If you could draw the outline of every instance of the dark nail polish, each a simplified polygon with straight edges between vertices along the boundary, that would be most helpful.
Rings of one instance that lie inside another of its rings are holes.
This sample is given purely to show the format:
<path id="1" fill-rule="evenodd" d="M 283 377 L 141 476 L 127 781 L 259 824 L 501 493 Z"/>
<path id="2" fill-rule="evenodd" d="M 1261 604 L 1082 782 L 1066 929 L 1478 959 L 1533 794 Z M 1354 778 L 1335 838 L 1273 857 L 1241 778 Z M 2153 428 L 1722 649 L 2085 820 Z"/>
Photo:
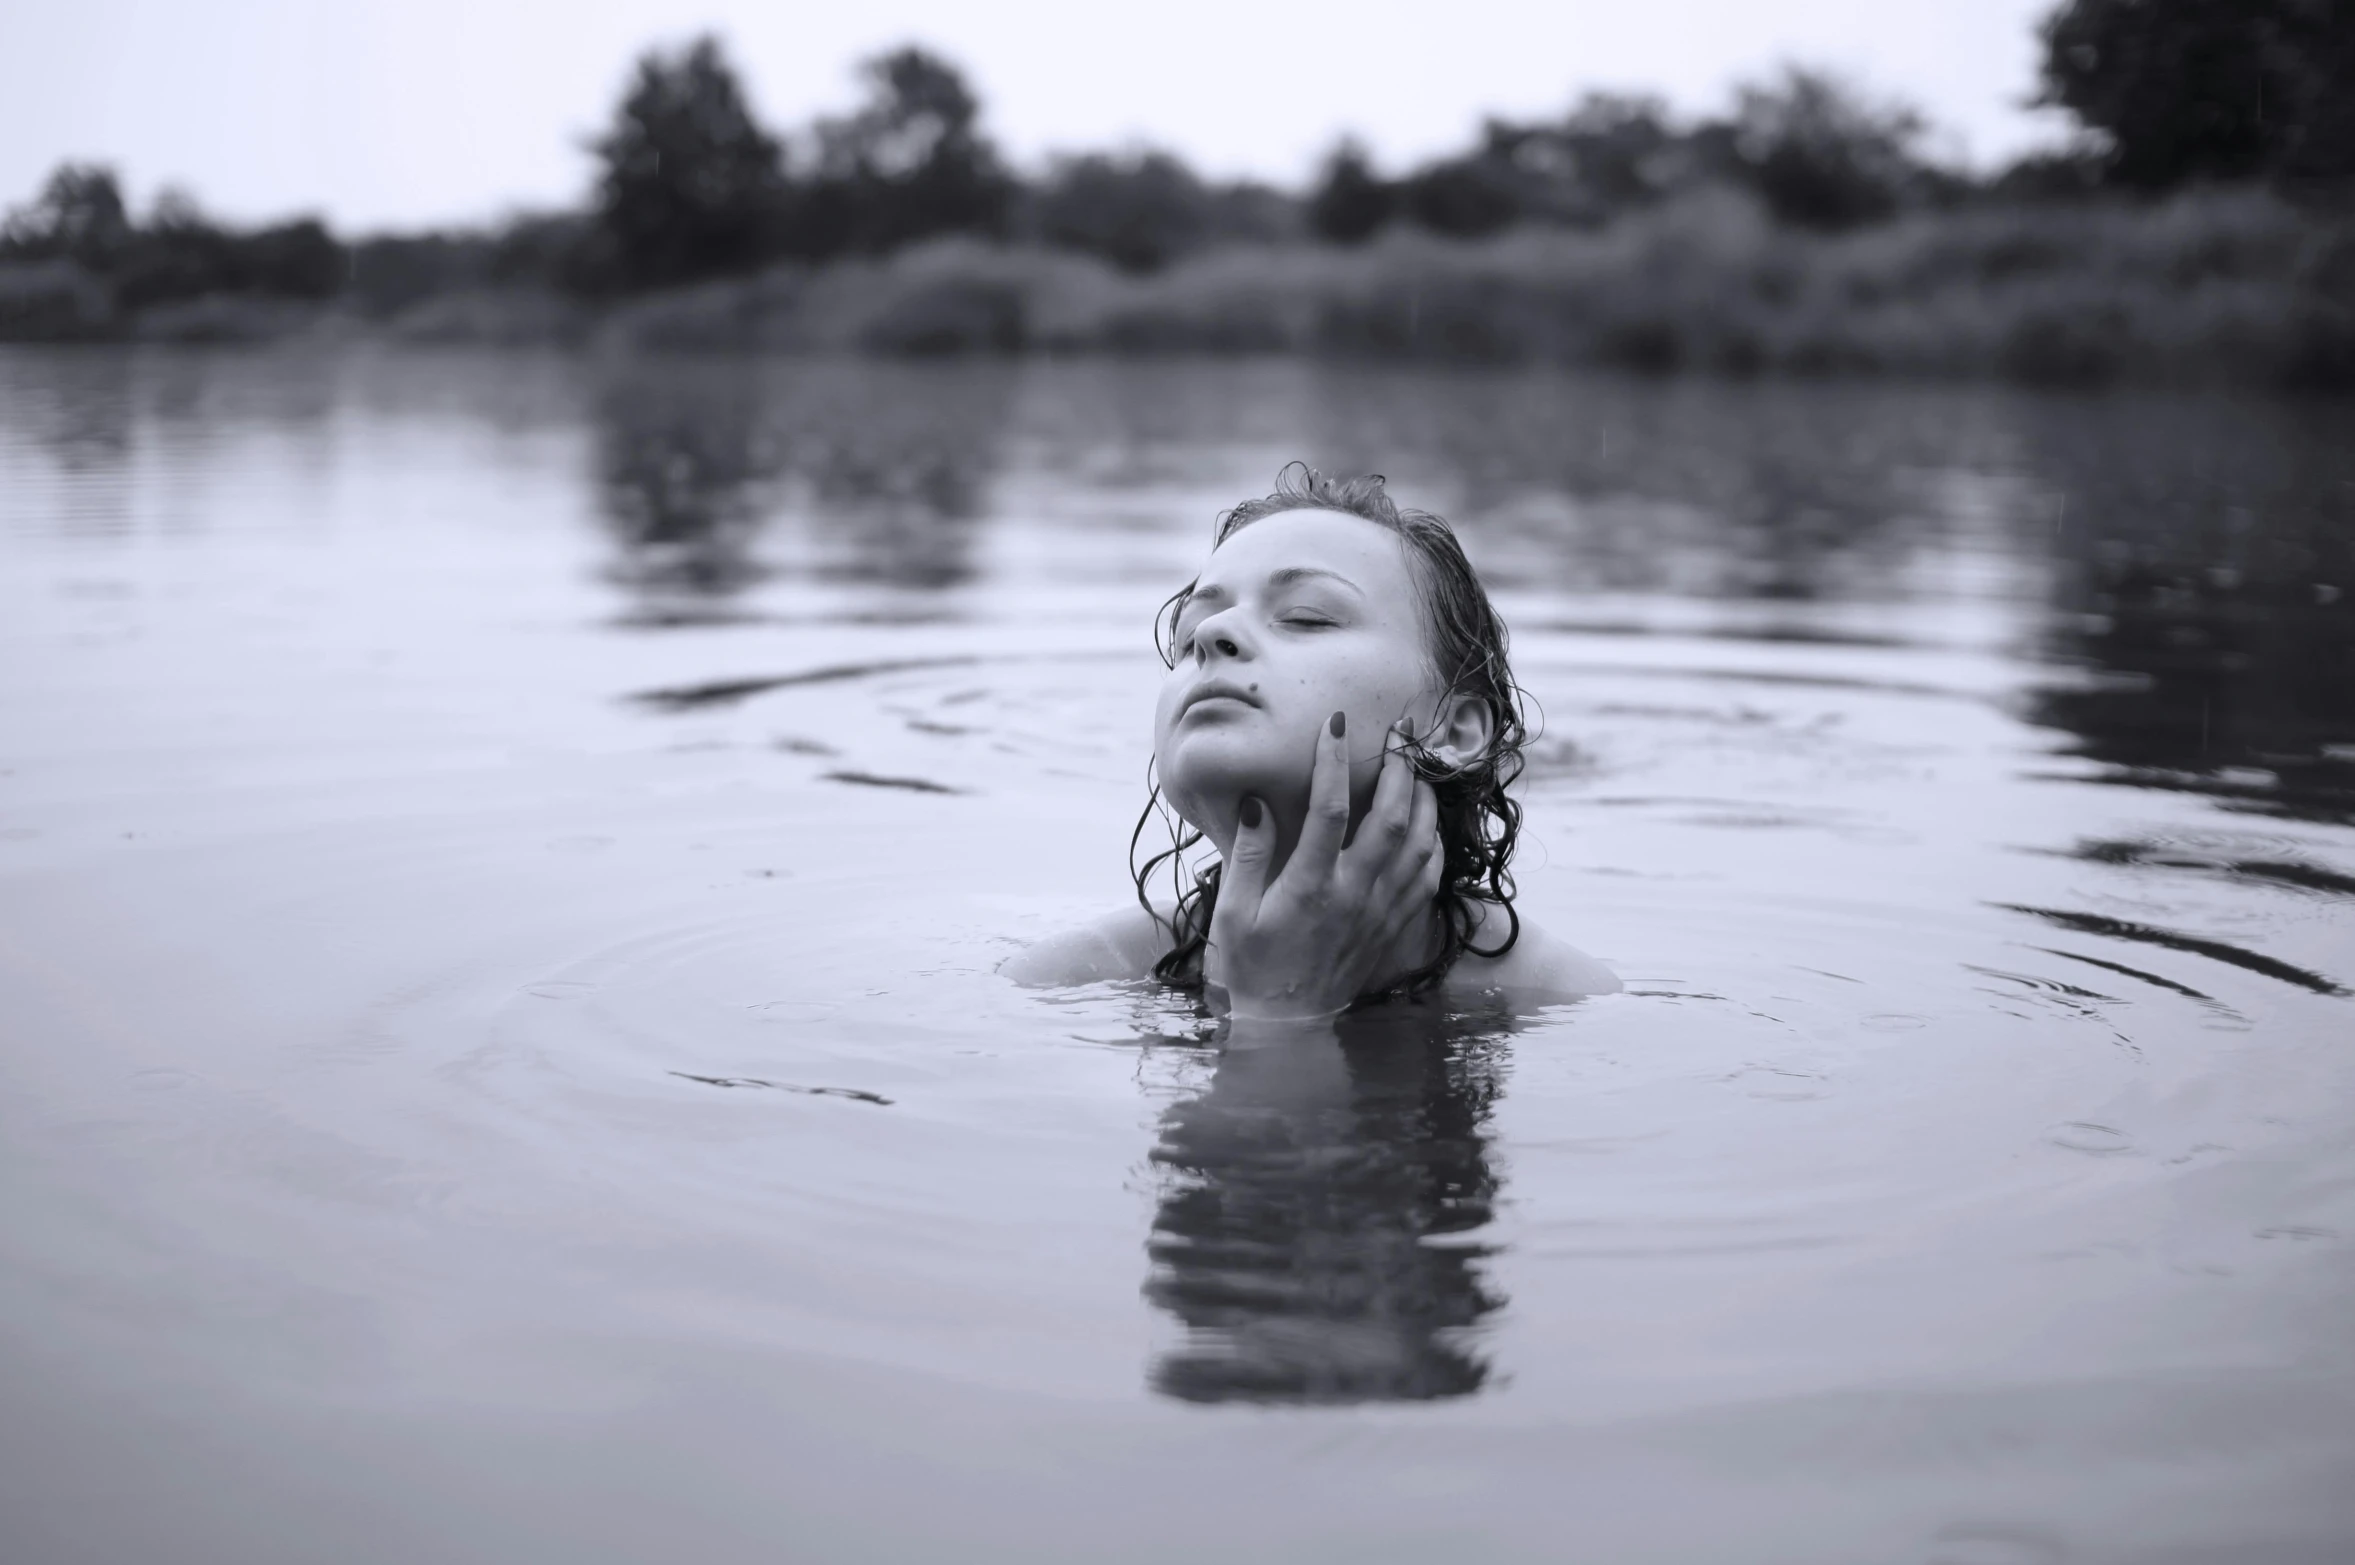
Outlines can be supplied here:
<path id="1" fill-rule="evenodd" d="M 1344 736 L 1346 729 L 1346 717 L 1345 712 L 1337 710 L 1332 714 L 1329 724 L 1329 728 L 1332 735 L 1337 738 Z"/>
<path id="2" fill-rule="evenodd" d="M 1261 820 L 1261 804 L 1255 797 L 1245 796 L 1241 802 L 1239 812 L 1241 824 L 1245 829 L 1257 830 Z"/>

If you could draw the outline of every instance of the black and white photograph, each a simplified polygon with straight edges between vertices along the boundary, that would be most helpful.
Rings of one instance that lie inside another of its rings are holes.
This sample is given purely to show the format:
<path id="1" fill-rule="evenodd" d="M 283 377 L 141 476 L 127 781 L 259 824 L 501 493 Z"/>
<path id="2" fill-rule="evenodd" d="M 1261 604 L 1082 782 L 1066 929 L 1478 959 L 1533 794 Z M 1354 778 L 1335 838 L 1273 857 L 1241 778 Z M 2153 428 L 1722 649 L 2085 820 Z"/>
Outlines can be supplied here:
<path id="1" fill-rule="evenodd" d="M 2355 0 L 1212 1 L 1140 12 L 1060 0 L 88 0 L 0 9 L 0 1565 L 2344 1565 L 2355 1560 Z"/>

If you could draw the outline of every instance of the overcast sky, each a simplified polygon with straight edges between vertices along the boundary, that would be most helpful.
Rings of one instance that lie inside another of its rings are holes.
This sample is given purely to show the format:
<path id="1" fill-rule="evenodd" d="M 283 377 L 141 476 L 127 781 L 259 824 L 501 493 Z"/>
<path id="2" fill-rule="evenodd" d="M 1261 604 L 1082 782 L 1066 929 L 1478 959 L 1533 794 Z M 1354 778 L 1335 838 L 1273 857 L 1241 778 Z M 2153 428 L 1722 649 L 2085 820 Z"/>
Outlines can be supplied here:
<path id="1" fill-rule="evenodd" d="M 1341 131 L 1355 131 L 1393 168 L 1463 144 L 1482 114 L 1550 115 L 1590 88 L 1651 90 L 1688 115 L 1722 106 L 1732 84 L 1791 60 L 1826 65 L 1925 109 L 1941 132 L 1937 150 L 1984 165 L 2059 135 L 2052 116 L 2023 108 L 2035 80 L 2034 24 L 2054 0 L 1412 0 L 1191 0 L 1151 8 L 1069 0 L 508 0 L 0 0 L 0 205 L 21 202 L 63 158 L 114 163 L 138 203 L 176 182 L 218 214 L 245 220 L 316 211 L 346 231 L 464 221 L 577 200 L 589 177 L 581 142 L 604 122 L 638 51 L 710 30 L 722 35 L 767 123 L 790 128 L 855 100 L 854 62 L 900 41 L 922 41 L 957 61 L 981 92 L 988 126 L 1017 163 L 1033 167 L 1054 151 L 1147 142 L 1175 149 L 1209 174 L 1299 181 Z"/>

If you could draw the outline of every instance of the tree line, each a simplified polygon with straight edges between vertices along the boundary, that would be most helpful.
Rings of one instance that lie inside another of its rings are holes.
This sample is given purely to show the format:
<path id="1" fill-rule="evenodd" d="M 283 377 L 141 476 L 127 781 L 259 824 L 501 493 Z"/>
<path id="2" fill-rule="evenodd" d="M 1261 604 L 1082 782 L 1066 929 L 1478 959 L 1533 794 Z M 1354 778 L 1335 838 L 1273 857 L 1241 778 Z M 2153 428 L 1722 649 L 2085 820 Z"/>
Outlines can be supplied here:
<path id="1" fill-rule="evenodd" d="M 313 218 L 243 230 L 209 220 L 187 196 L 168 193 L 135 222 L 110 169 L 67 164 L 0 228 L 0 261 L 66 264 L 105 283 L 128 310 L 226 292 L 317 299 L 348 292 L 382 310 L 457 287 L 529 283 L 594 297 L 676 286 L 777 265 L 880 253 L 955 233 L 1089 253 L 1129 272 L 1150 272 L 1209 247 L 1241 241 L 1361 244 L 1397 226 L 1470 241 L 1526 225 L 1595 227 L 1703 184 L 1746 188 L 1782 224 L 1825 232 L 1867 225 L 1913 210 L 1976 202 L 2076 200 L 2112 191 L 2148 196 L 2199 182 L 2266 183 L 2307 196 L 2345 193 L 2355 168 L 2355 0 L 2067 0 L 2041 24 L 2041 99 L 2073 117 L 2077 140 L 1981 179 L 1941 166 L 1923 150 L 1928 126 L 1908 105 L 1877 101 L 1826 73 L 1797 68 L 1739 90 L 1727 113 L 1684 123 L 1652 97 L 1593 93 L 1557 119 L 1486 121 L 1465 149 L 1391 176 L 1353 141 L 1335 147 L 1306 191 L 1205 180 L 1172 153 L 1145 149 L 1064 156 L 1029 179 L 1015 172 L 985 132 L 979 98 L 954 65 L 917 46 L 866 62 L 859 107 L 784 135 L 761 124 L 716 39 L 642 56 L 594 152 L 595 186 L 581 210 L 515 219 L 492 231 L 375 237 L 346 245 Z"/>

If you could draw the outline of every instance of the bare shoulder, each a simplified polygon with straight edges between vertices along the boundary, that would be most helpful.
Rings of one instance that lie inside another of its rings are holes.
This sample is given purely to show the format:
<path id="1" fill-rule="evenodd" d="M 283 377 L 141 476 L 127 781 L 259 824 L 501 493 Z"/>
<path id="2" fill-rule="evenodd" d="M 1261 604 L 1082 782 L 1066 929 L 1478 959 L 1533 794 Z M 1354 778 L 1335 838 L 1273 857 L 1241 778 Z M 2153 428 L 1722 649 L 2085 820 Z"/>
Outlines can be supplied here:
<path id="1" fill-rule="evenodd" d="M 1599 960 L 1555 937 L 1524 919 L 1512 948 L 1496 958 L 1468 955 L 1457 964 L 1453 980 L 1538 998 L 1568 998 L 1617 993 L 1624 987 L 1618 977 Z M 1485 906 L 1480 941 L 1487 944 L 1503 920 L 1496 910 Z"/>
<path id="2" fill-rule="evenodd" d="M 1103 981 L 1146 977 L 1169 945 L 1166 930 L 1141 908 L 1130 907 L 1086 924 L 1039 939 L 1007 959 L 997 971 L 1025 987 L 1064 987 Z"/>

